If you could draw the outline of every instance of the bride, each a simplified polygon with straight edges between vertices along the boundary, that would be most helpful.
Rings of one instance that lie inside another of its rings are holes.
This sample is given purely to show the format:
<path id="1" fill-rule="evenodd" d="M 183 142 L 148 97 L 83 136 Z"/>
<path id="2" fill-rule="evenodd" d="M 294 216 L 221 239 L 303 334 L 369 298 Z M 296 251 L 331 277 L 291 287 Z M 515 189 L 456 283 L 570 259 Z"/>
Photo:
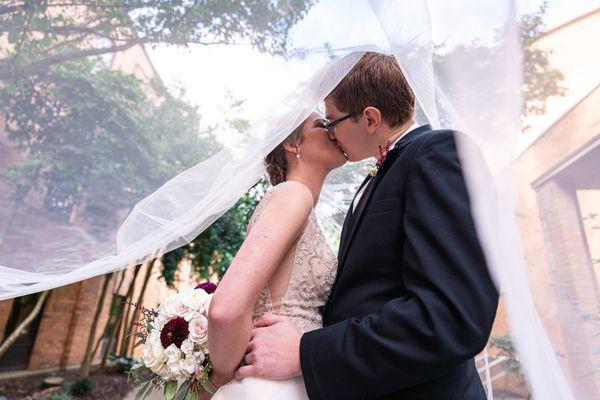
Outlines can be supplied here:
<path id="1" fill-rule="evenodd" d="M 266 313 L 272 313 L 288 317 L 301 333 L 323 327 L 319 307 L 324 306 L 335 278 L 337 263 L 336 255 L 329 247 L 319 227 L 314 210 L 326 177 L 332 170 L 346 163 L 345 155 L 335 141 L 330 138 L 324 119 L 315 111 L 264 159 L 273 189 L 267 193 L 257 207 L 248 225 L 247 237 L 214 294 L 209 312 L 209 348 L 214 369 L 211 381 L 218 390 L 214 396 L 215 400 L 247 398 L 250 393 L 258 393 L 262 399 L 308 399 L 302 377 L 279 381 L 248 378 L 241 381 L 232 379 L 244 356 L 252 333 L 253 323 Z"/>

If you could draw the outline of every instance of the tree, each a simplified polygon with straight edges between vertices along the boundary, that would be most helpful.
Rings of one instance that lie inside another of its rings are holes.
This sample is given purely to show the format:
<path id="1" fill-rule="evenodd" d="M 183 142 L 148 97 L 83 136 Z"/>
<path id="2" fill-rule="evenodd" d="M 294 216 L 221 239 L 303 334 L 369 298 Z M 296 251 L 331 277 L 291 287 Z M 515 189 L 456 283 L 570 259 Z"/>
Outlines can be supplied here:
<path id="1" fill-rule="evenodd" d="M 257 0 L 233 0 L 224 2 L 219 0 L 98 0 L 86 2 L 79 0 L 6 0 L 0 7 L 0 35 L 6 35 L 11 50 L 0 57 L 0 79 L 28 76 L 48 70 L 51 66 L 74 60 L 127 50 L 137 45 L 158 44 L 188 45 L 193 44 L 207 45 L 246 42 L 262 51 L 283 55 L 288 47 L 288 33 L 291 27 L 302 18 L 313 4 L 313 0 L 283 0 L 279 1 Z"/>
<path id="2" fill-rule="evenodd" d="M 551 51 L 537 48 L 534 44 L 546 31 L 543 18 L 548 8 L 548 2 L 545 0 L 536 13 L 524 15 L 521 20 L 521 41 L 524 57 L 523 62 L 524 86 L 523 90 L 525 103 L 523 116 L 538 115 L 545 113 L 546 109 L 546 99 L 553 96 L 562 96 L 566 94 L 566 89 L 560 84 L 564 78 L 563 74 L 556 68 L 550 64 L 549 58 Z"/>
<path id="3" fill-rule="evenodd" d="M 547 2 L 544 2 L 537 12 L 522 16 L 520 23 L 521 27 L 521 44 L 523 55 L 523 108 L 521 113 L 522 127 L 526 132 L 527 128 L 523 120 L 528 116 L 544 114 L 547 99 L 553 96 L 561 96 L 565 94 L 565 88 L 561 86 L 561 82 L 564 78 L 562 73 L 550 63 L 549 57 L 552 51 L 538 49 L 535 45 L 536 40 L 540 38 L 546 30 L 543 20 L 547 7 Z M 446 83 L 446 87 L 442 87 L 445 94 L 460 93 L 463 85 L 471 88 L 473 82 L 485 82 L 489 76 L 494 76 L 497 67 L 494 55 L 497 48 L 501 48 L 504 44 L 505 32 L 499 30 L 496 34 L 493 42 L 484 43 L 477 41 L 465 44 L 461 44 L 447 50 L 445 45 L 440 45 L 435 49 L 434 64 L 440 71 L 444 72 L 444 63 L 452 61 L 459 65 L 469 65 L 469 74 L 454 74 L 448 78 L 441 76 L 439 80 L 442 85 Z M 491 119 L 489 114 L 494 112 L 484 101 L 474 105 L 471 113 L 484 121 Z M 482 99 L 486 98 L 485 91 L 490 91 L 489 95 L 492 99 L 496 94 L 491 92 L 495 87 L 481 87 L 479 95 Z M 448 117 L 444 113 L 443 105 L 439 108 L 442 126 Z M 477 64 L 473 65 L 472 60 L 478 60 Z"/>
<path id="4" fill-rule="evenodd" d="M 84 222 L 90 224 L 94 233 L 100 237 L 111 232 L 124 211 L 129 209 L 140 199 L 178 172 L 196 163 L 202 155 L 208 156 L 219 148 L 215 140 L 208 132 L 199 132 L 200 117 L 196 108 L 185 103 L 181 97 L 173 96 L 156 81 L 153 85 L 153 93 L 160 98 L 160 102 L 150 101 L 140 81 L 135 77 L 102 67 L 98 59 L 84 59 L 56 65 L 46 72 L 27 77 L 8 80 L 0 91 L 0 111 L 3 116 L 5 130 L 15 147 L 27 155 L 22 161 L 14 165 L 4 176 L 13 190 L 12 196 L 14 207 L 12 218 L 29 192 L 33 190 L 44 193 L 44 208 L 69 223 Z"/>

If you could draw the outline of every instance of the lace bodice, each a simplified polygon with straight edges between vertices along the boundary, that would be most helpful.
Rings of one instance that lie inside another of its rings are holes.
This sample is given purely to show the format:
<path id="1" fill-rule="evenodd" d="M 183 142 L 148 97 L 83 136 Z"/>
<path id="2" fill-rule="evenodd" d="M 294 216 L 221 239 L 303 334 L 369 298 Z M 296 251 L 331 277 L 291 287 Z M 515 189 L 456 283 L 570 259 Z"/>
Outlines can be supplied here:
<path id="1" fill-rule="evenodd" d="M 305 227 L 302 233 L 290 248 L 267 286 L 262 291 L 254 308 L 253 319 L 255 321 L 267 312 L 278 314 L 290 318 L 300 331 L 305 332 L 322 327 L 322 318 L 319 308 L 325 305 L 330 293 L 334 281 L 337 268 L 337 257 L 329 246 L 319 226 L 313 209 L 310 213 Z M 285 182 L 276 186 L 266 194 L 256 208 L 248 226 L 248 232 L 267 206 L 269 198 L 280 186 L 292 182 Z M 280 288 L 274 292 L 271 290 L 274 286 Z M 292 184 L 302 184 L 295 182 Z"/>

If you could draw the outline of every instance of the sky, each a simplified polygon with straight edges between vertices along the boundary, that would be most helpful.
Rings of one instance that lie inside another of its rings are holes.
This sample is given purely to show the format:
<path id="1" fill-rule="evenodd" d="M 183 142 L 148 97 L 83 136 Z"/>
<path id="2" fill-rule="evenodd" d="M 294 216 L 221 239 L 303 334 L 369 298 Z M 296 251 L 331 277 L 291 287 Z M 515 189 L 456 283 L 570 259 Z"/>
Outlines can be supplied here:
<path id="1" fill-rule="evenodd" d="M 228 105 L 230 101 L 228 96 L 247 101 L 239 115 L 234 116 L 252 119 L 268 110 L 301 82 L 308 80 L 318 67 L 325 64 L 328 60 L 325 54 L 316 54 L 303 60 L 297 59 L 287 62 L 280 58 L 261 53 L 246 45 L 220 46 L 193 46 L 187 49 L 162 46 L 148 50 L 152 61 L 164 82 L 170 87 L 185 87 L 187 100 L 198 106 L 205 125 L 213 124 L 231 115 Z M 303 48 L 321 48 L 326 41 L 336 49 L 369 42 L 382 47 L 388 45 L 385 36 L 367 1 L 355 0 L 322 0 L 315 5 L 303 20 L 292 29 L 291 35 L 293 46 Z M 492 31 L 506 10 L 494 9 L 491 2 L 476 0 L 459 0 L 450 2 L 436 2 L 444 5 L 440 7 L 430 7 L 434 43 L 460 41 L 462 34 L 471 36 L 476 31 L 482 36 Z M 545 20 L 546 26 L 550 29 L 600 6 L 600 0 L 550 0 Z M 535 12 L 541 4 L 541 0 L 517 0 L 517 10 L 519 14 Z M 406 29 L 418 28 L 410 25 L 419 18 L 408 9 L 405 13 L 408 17 L 401 25 Z M 395 0 L 405 8 L 410 8 L 411 2 L 401 3 Z"/>

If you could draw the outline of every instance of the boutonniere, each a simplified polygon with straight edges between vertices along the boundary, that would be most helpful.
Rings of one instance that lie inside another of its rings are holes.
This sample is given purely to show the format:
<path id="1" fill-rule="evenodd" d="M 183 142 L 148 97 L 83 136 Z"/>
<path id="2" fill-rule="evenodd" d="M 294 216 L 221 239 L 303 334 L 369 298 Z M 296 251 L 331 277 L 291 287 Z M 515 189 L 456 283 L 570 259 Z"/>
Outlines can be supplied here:
<path id="1" fill-rule="evenodd" d="M 372 177 L 374 177 L 383 163 L 384 163 L 391 148 L 391 143 L 392 142 L 388 141 L 384 149 L 382 146 L 378 146 L 379 150 L 379 155 L 377 158 L 376 164 L 375 165 L 371 164 L 369 164 L 369 172 Z"/>

